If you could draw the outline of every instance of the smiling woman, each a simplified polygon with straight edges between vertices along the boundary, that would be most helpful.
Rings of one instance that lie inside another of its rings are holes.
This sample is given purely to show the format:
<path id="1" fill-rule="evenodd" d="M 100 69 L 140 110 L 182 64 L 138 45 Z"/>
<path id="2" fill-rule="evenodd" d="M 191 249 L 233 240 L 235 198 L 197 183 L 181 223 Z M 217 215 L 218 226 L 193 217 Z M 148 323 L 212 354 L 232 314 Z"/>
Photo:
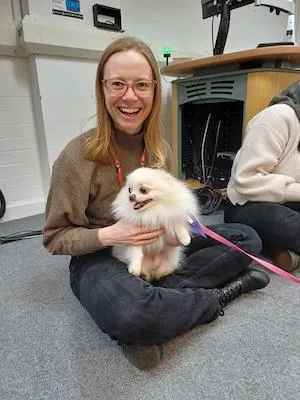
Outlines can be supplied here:
<path id="1" fill-rule="evenodd" d="M 148 162 L 151 166 L 160 168 L 166 166 L 167 159 L 168 147 L 162 136 L 161 107 L 161 86 L 159 69 L 151 50 L 145 43 L 135 38 L 126 37 L 112 43 L 107 48 L 100 60 L 97 71 L 96 81 L 97 125 L 95 134 L 87 139 L 85 145 L 86 157 L 92 160 L 99 159 L 103 162 L 111 162 L 111 155 L 118 159 L 118 157 L 113 130 L 117 128 L 124 132 L 134 135 L 143 131 L 145 146 L 148 154 Z"/>
<path id="2" fill-rule="evenodd" d="M 106 108 L 113 119 L 116 127 L 131 134 L 136 134 L 141 130 L 143 123 L 150 113 L 152 107 L 154 96 L 153 74 L 152 69 L 145 57 L 134 50 L 116 53 L 111 56 L 105 65 L 104 70 L 104 77 L 103 81 L 106 82 L 104 94 Z"/>
<path id="3" fill-rule="evenodd" d="M 194 241 L 185 249 L 186 263 L 178 272 L 168 275 L 164 281 L 148 282 L 129 273 L 125 264 L 112 255 L 112 247 L 116 245 L 138 247 L 151 245 L 158 241 L 165 241 L 168 246 L 178 247 L 178 232 L 170 236 L 162 226 L 146 227 L 122 220 L 116 221 L 112 214 L 112 204 L 129 174 L 141 166 L 167 169 L 171 165 L 168 147 L 162 135 L 161 122 L 161 84 L 158 66 L 148 45 L 136 38 L 124 37 L 112 43 L 105 49 L 98 66 L 96 80 L 97 124 L 95 128 L 73 139 L 63 150 L 54 164 L 46 209 L 46 220 L 43 232 L 45 246 L 52 254 L 68 254 L 72 256 L 70 264 L 70 279 L 72 291 L 100 328 L 121 345 L 125 355 L 139 369 L 148 369 L 157 365 L 163 356 L 162 343 L 196 326 L 214 320 L 228 302 L 242 293 L 267 286 L 268 278 L 264 273 L 244 271 L 250 261 L 246 256 L 232 251 L 203 238 Z M 247 251 L 256 254 L 260 251 L 260 240 L 251 228 L 227 225 L 213 229 Z M 132 212 L 137 213 L 148 208 L 152 201 L 146 204 L 144 196 L 149 188 L 143 184 L 137 193 L 126 191 L 126 196 L 138 196 L 139 200 L 132 198 Z M 158 266 L 162 255 L 149 252 L 147 260 L 153 267 Z M 225 284 L 236 278 L 235 282 L 221 289 Z"/>

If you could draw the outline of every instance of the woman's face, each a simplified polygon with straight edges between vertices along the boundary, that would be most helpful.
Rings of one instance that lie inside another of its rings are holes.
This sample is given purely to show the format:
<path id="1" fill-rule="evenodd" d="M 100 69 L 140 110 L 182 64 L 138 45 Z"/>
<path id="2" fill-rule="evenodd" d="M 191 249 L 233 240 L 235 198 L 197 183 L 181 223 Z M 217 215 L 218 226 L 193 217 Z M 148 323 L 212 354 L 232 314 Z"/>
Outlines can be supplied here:
<path id="1" fill-rule="evenodd" d="M 153 73 L 150 65 L 143 55 L 133 50 L 129 50 L 113 54 L 108 60 L 104 68 L 104 74 L 103 79 L 104 83 L 104 95 L 106 108 L 114 122 L 115 127 L 130 134 L 136 134 L 141 130 L 143 123 L 148 116 L 152 107 L 154 95 L 154 84 L 152 90 L 138 94 L 131 85 L 140 82 L 143 86 L 143 81 L 148 82 L 153 80 Z M 120 86 L 119 81 L 130 84 L 125 92 L 121 90 L 121 94 L 114 90 L 108 89 L 107 80 L 112 80 L 114 86 Z"/>

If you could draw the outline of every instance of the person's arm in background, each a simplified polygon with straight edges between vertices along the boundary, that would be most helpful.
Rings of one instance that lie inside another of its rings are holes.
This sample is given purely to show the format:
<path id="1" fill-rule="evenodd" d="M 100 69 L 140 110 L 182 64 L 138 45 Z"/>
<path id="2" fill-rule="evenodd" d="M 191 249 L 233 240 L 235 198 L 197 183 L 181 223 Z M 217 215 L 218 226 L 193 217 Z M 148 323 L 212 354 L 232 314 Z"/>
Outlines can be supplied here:
<path id="1" fill-rule="evenodd" d="M 299 123 L 293 110 L 288 105 L 268 107 L 249 123 L 244 141 L 241 148 L 237 154 L 233 164 L 230 182 L 228 186 L 228 193 L 230 198 L 231 189 L 237 192 L 249 201 L 268 201 L 275 202 L 300 201 L 300 183 L 297 183 L 295 178 L 287 174 L 275 173 L 274 170 L 280 161 L 289 156 L 288 152 L 296 150 L 299 140 Z M 295 136 L 294 142 L 291 141 L 291 135 Z M 299 168 L 296 164 L 294 167 Z"/>

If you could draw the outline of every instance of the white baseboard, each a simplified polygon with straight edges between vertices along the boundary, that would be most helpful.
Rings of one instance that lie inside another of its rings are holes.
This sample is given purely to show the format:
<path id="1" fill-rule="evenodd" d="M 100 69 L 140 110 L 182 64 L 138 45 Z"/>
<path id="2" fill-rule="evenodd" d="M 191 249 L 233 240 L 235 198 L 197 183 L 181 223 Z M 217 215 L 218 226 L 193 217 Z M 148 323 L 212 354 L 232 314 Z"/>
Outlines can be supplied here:
<path id="1" fill-rule="evenodd" d="M 37 198 L 32 201 L 28 201 L 18 202 L 6 206 L 6 210 L 3 216 L 0 220 L 0 224 L 6 222 L 35 215 L 40 214 L 45 212 L 45 200 L 42 198 Z"/>

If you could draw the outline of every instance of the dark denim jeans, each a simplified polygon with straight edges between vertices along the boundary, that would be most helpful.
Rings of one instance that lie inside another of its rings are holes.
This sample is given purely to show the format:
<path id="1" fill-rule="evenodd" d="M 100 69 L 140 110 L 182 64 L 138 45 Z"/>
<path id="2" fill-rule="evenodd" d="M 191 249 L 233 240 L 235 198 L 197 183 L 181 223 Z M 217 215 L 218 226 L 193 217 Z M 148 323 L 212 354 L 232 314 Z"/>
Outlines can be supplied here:
<path id="1" fill-rule="evenodd" d="M 111 254 L 111 249 L 107 248 L 98 252 L 81 256 L 72 257 L 70 265 L 70 278 L 72 290 L 81 303 L 87 310 L 101 330 L 120 343 L 148 345 L 161 343 L 181 334 L 198 325 L 205 324 L 217 318 L 220 309 L 215 288 L 223 286 L 241 274 L 250 262 L 248 257 L 208 238 L 196 237 L 186 251 L 186 263 L 182 269 L 152 284 L 148 283 L 143 280 L 128 273 L 126 265 L 115 258 Z M 259 254 L 261 250 L 261 242 L 257 234 L 252 228 L 238 224 L 224 224 L 210 227 L 216 232 L 244 249 L 254 254 Z"/>
<path id="2" fill-rule="evenodd" d="M 263 246 L 266 250 L 273 248 L 280 249 L 288 249 L 300 254 L 300 203 L 287 203 L 281 204 L 266 202 L 249 202 L 242 206 L 230 206 L 224 211 L 225 222 L 240 223 L 251 226 L 258 234 L 262 240 Z"/>

